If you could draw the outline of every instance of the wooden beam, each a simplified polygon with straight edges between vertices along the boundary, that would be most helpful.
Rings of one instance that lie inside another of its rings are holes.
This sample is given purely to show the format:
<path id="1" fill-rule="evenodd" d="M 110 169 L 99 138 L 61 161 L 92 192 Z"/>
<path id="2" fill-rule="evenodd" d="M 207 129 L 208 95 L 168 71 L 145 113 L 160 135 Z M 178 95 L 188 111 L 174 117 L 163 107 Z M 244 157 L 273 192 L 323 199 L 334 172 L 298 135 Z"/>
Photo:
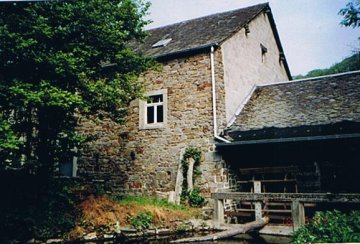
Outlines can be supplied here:
<path id="1" fill-rule="evenodd" d="M 360 194 L 354 193 L 262 193 L 240 192 L 233 192 L 221 193 L 212 193 L 211 196 L 214 199 L 229 199 L 245 201 L 264 201 L 291 202 L 294 200 L 297 200 L 301 202 L 316 203 L 326 202 L 351 203 L 360 203 Z"/>
<path id="2" fill-rule="evenodd" d="M 282 167 L 269 167 L 251 168 L 240 168 L 239 170 L 240 174 L 254 174 L 273 173 L 295 173 L 299 171 L 299 170 L 297 166 L 286 166 Z"/>
<path id="3" fill-rule="evenodd" d="M 305 213 L 304 204 L 298 201 L 299 200 L 296 200 L 292 201 L 292 215 L 293 225 L 294 231 L 298 230 L 301 226 L 305 224 Z"/>
<path id="4" fill-rule="evenodd" d="M 255 202 L 255 220 L 260 220 L 262 217 L 262 203 L 261 201 L 259 202 Z M 261 181 L 254 181 L 253 184 L 254 189 L 254 193 L 261 193 Z"/>

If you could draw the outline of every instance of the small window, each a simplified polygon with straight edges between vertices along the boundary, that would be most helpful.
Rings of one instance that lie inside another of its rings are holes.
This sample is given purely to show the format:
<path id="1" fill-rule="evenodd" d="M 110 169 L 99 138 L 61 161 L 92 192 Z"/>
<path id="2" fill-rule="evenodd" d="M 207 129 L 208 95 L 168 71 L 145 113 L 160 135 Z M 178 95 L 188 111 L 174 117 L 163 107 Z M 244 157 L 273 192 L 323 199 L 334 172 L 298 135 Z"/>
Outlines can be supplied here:
<path id="1" fill-rule="evenodd" d="M 77 175 L 77 168 L 78 170 L 77 164 L 77 160 L 78 160 L 77 156 L 73 156 L 72 159 L 72 161 L 59 163 L 59 172 L 60 176 L 72 177 L 76 177 Z M 76 153 L 78 152 L 76 146 L 75 148 L 70 151 L 72 151 Z"/>
<path id="2" fill-rule="evenodd" d="M 147 107 L 146 112 L 146 116 L 147 124 L 153 124 L 162 123 L 163 121 L 163 95 L 161 94 L 159 95 L 149 96 L 148 99 L 146 106 Z"/>
<path id="3" fill-rule="evenodd" d="M 148 93 L 146 101 L 141 101 L 139 105 L 140 105 L 140 128 L 145 129 L 160 128 L 165 126 L 166 120 L 167 94 L 166 90 L 160 90 Z"/>

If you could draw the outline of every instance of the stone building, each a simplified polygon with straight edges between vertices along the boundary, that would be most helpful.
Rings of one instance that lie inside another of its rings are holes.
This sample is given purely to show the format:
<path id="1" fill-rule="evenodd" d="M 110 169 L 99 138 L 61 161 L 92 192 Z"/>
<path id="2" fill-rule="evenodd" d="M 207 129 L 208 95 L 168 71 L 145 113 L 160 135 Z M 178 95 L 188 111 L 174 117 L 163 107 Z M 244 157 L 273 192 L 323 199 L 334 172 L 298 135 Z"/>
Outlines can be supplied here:
<path id="1" fill-rule="evenodd" d="M 260 4 L 254 6 L 186 21 L 150 30 L 149 35 L 142 43 L 133 45 L 134 51 L 145 53 L 160 62 L 162 66 L 161 70 L 144 73 L 142 77 L 148 99 L 144 101 L 138 100 L 132 102 L 125 125 L 121 126 L 109 121 L 83 121 L 79 130 L 89 135 L 93 135 L 96 140 L 87 145 L 79 162 L 79 175 L 100 179 L 106 175 L 108 182 L 119 189 L 123 189 L 127 192 L 152 194 L 157 193 L 166 195 L 173 191 L 178 194 L 179 179 L 181 174 L 179 170 L 181 158 L 187 147 L 193 147 L 201 150 L 203 157 L 200 167 L 202 175 L 196 179 L 196 184 L 205 195 L 227 186 L 228 182 L 222 159 L 215 151 L 215 142 L 227 142 L 222 136 L 222 131 L 233 122 L 255 85 L 289 80 L 291 77 L 269 4 Z"/>

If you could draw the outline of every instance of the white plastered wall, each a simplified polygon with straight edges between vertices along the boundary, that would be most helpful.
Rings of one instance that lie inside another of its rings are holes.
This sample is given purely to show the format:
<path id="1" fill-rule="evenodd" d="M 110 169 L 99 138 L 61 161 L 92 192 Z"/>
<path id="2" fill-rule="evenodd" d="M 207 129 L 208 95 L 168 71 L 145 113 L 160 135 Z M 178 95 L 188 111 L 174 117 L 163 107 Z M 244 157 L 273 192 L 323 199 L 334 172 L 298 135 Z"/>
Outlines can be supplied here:
<path id="1" fill-rule="evenodd" d="M 285 69 L 283 63 L 279 61 L 279 57 L 280 53 L 273 34 L 269 20 L 266 14 L 261 13 L 253 20 L 248 25 L 250 33 L 245 34 L 245 28 L 243 28 L 237 33 L 221 44 L 224 68 L 226 119 L 228 123 L 235 114 L 236 110 L 240 107 L 255 85 L 289 80 Z M 263 56 L 260 44 L 266 47 L 267 51 Z"/>

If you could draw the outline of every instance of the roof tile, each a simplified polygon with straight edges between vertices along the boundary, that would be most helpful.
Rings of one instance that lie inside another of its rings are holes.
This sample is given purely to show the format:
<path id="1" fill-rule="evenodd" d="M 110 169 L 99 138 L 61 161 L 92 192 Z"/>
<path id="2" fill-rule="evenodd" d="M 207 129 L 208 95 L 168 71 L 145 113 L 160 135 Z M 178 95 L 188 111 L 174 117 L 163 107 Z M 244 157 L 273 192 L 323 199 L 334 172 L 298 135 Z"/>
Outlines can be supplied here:
<path id="1" fill-rule="evenodd" d="M 344 121 L 360 122 L 360 71 L 317 78 L 263 86 L 257 87 L 248 102 L 238 116 L 235 121 L 228 129 L 228 131 L 246 131 L 263 129 L 272 127 L 279 128 L 283 128 L 310 125 L 321 125 L 332 124 Z"/>
<path id="2" fill-rule="evenodd" d="M 159 57 L 171 54 L 184 52 L 186 51 L 220 43 L 235 33 L 256 16 L 263 11 L 269 8 L 268 2 L 267 3 L 257 5 L 228 12 L 220 13 L 203 17 L 182 22 L 149 30 L 149 36 L 145 38 L 144 43 L 133 43 L 129 45 L 136 51 L 134 52 L 140 52 L 153 57 Z M 165 39 L 169 39 L 169 38 L 173 39 L 164 47 L 153 48 L 152 46 L 159 41 Z"/>

